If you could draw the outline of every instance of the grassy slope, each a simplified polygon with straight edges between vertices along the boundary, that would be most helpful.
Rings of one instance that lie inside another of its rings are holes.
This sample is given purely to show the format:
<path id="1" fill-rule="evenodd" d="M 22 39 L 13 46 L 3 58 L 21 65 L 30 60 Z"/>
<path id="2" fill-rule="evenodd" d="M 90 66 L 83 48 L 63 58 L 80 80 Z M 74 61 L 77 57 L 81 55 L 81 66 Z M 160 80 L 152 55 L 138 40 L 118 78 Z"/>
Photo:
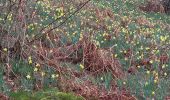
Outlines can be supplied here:
<path id="1" fill-rule="evenodd" d="M 91 40 L 97 45 L 99 49 L 113 47 L 113 57 L 120 60 L 122 66 L 126 74 L 125 78 L 117 81 L 119 87 L 121 88 L 125 87 L 131 91 L 137 98 L 155 98 L 160 99 L 165 98 L 166 95 L 169 95 L 169 89 L 167 88 L 170 84 L 169 78 L 170 74 L 170 61 L 164 62 L 159 61 L 163 56 L 170 57 L 170 51 L 167 46 L 170 44 L 170 34 L 168 25 L 170 25 L 170 16 L 165 14 L 155 13 L 146 13 L 139 10 L 138 7 L 141 3 L 144 3 L 144 0 L 125 0 L 107 0 L 93 0 L 75 16 L 71 17 L 68 22 L 61 27 L 55 30 L 54 34 L 58 34 L 61 36 L 60 41 L 63 46 L 68 42 L 75 44 L 82 39 L 81 36 L 89 36 L 89 33 L 92 33 Z M 50 3 L 39 2 L 38 6 L 38 14 L 42 20 L 29 21 L 27 24 L 28 28 L 28 34 L 32 39 L 31 35 L 40 34 L 38 30 L 47 25 L 50 21 L 54 19 L 51 15 L 50 17 L 48 13 L 44 11 L 56 11 L 50 8 Z M 27 70 L 20 72 L 24 73 L 21 82 L 25 89 L 32 88 L 32 83 L 24 79 L 27 74 L 31 74 L 34 72 L 28 72 L 28 70 L 23 68 L 22 70 Z M 70 5 L 67 0 L 63 3 L 66 4 L 64 8 L 65 12 L 75 10 L 75 6 L 79 0 Z M 105 87 L 109 87 L 109 78 L 105 75 L 103 75 Z M 135 75 L 126 73 L 131 67 L 135 67 Z M 145 60 L 149 61 L 150 65 L 140 65 L 141 61 L 145 61 Z M 57 47 L 57 44 L 53 41 L 48 41 L 52 47 Z M 112 13 L 110 18 L 105 12 Z M 145 67 L 152 67 L 152 71 L 150 68 L 146 71 Z M 67 67 L 74 66 L 76 65 L 70 65 L 66 63 Z M 49 78 L 52 71 L 48 70 L 50 71 L 45 71 L 50 73 L 48 76 Z M 56 26 L 59 21 L 62 21 L 62 19 L 53 24 Z M 50 79 L 45 80 L 48 85 Z M 5 27 L 11 23 L 5 23 Z M 107 38 L 107 36 L 111 36 L 111 38 Z M 75 66 L 79 68 L 79 64 Z M 34 23 L 35 27 L 31 24 Z M 100 26 L 104 25 L 103 28 Z M 30 6 L 32 6 L 30 2 Z M 127 54 L 130 53 L 130 55 Z"/>
<path id="2" fill-rule="evenodd" d="M 150 22 L 154 24 L 156 26 L 155 27 L 147 32 L 152 36 L 149 38 L 145 36 L 145 32 L 143 35 L 136 32 L 132 35 L 132 37 L 137 36 L 139 36 L 136 41 L 138 41 L 140 45 L 138 46 L 133 46 L 133 42 L 132 44 L 128 43 L 123 47 L 123 46 L 125 42 L 121 43 L 117 42 L 119 48 L 122 44 L 122 47 L 117 50 L 124 49 L 126 50 L 130 47 L 131 48 L 133 48 L 135 54 L 138 52 L 142 53 L 142 51 L 144 55 L 144 59 L 147 59 L 151 53 L 153 49 L 151 45 L 153 44 L 157 46 L 163 47 L 165 45 L 170 45 L 170 34 L 169 29 L 165 28 L 165 27 L 169 26 L 170 22 L 170 16 L 166 15 L 167 14 L 153 13 L 149 13 L 143 12 L 138 9 L 138 5 L 139 5 L 144 2 L 141 0 L 135 0 L 131 1 L 128 0 L 124 3 L 120 2 L 123 0 L 112 0 L 114 1 L 109 1 L 107 2 L 103 1 L 95 2 L 97 6 L 98 6 L 102 8 L 111 8 L 114 14 L 120 17 L 124 17 L 126 16 L 131 18 L 127 19 L 132 21 L 129 23 L 133 23 L 132 27 L 128 27 L 128 29 L 132 28 L 133 31 L 133 25 L 137 23 L 133 22 L 136 18 L 141 16 L 145 18 Z M 134 94 L 141 100 L 140 95 L 143 94 L 145 99 L 154 97 L 157 99 L 163 99 L 168 93 L 169 89 L 166 89 L 167 86 L 169 86 L 170 82 L 168 77 L 170 76 L 161 75 L 160 69 L 163 65 L 158 62 L 154 60 L 153 61 L 155 62 L 153 64 L 154 70 L 150 72 L 152 73 L 147 75 L 145 70 L 142 70 L 140 66 L 139 70 L 141 70 L 135 75 L 128 75 L 126 80 L 125 78 L 127 88 L 129 88 L 133 94 Z M 170 55 L 170 51 L 168 47 L 164 49 L 158 49 L 161 51 L 155 56 L 160 56 L 160 55 L 165 53 L 169 56 Z M 169 67 L 170 65 L 169 60 L 166 64 L 167 68 L 161 73 L 167 72 L 165 73 L 169 73 Z M 154 74 L 152 74 L 156 72 L 160 73 L 159 74 L 158 84 L 154 78 L 155 78 Z M 161 43 L 162 39 L 159 38 L 162 36 L 168 37 L 165 43 Z M 142 50 L 148 47 L 152 50 L 146 51 L 148 50 Z M 137 25 L 138 28 L 146 27 L 141 25 Z M 120 37 L 121 38 L 120 40 L 122 41 L 127 40 Z M 125 67 L 130 66 L 125 63 L 124 65 Z M 119 24 L 121 20 L 116 20 L 114 21 L 118 21 Z M 120 57 L 118 58 L 121 60 L 124 58 Z M 137 60 L 140 55 L 136 55 L 139 56 L 135 59 Z M 142 49 L 140 49 L 142 45 Z M 116 39 L 119 40 L 119 38 Z M 154 41 L 155 43 L 152 42 Z"/>

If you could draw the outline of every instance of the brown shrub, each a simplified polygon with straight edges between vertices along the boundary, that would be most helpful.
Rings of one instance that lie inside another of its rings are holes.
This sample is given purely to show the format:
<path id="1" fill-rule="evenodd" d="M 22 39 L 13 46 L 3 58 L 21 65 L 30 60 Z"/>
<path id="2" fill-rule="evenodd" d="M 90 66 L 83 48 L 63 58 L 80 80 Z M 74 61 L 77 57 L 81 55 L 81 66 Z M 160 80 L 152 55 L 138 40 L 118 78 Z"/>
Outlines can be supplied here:
<path id="1" fill-rule="evenodd" d="M 165 11 L 163 5 L 160 3 L 155 2 L 158 0 L 153 0 L 155 1 L 151 0 L 150 1 L 149 0 L 145 6 L 139 6 L 139 9 L 143 10 L 141 11 L 150 12 L 156 12 L 165 13 Z"/>
<path id="2" fill-rule="evenodd" d="M 109 50 L 105 49 L 101 49 L 97 48 L 97 46 L 93 43 L 86 40 L 85 42 L 84 40 L 83 47 L 83 53 L 84 51 L 83 55 L 85 67 L 86 70 L 92 72 L 93 74 L 97 74 L 98 73 L 111 71 L 113 76 L 117 78 L 120 78 L 123 74 L 123 70 L 122 72 L 121 66 L 118 60 L 113 58 L 112 55 L 114 54 Z"/>

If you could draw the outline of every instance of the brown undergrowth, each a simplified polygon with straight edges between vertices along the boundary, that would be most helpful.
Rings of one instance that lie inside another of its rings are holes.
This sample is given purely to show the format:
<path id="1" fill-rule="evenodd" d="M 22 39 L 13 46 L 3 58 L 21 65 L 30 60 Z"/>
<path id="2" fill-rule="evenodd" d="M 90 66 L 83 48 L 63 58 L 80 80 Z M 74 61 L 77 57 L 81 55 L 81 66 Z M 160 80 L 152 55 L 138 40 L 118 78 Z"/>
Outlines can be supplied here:
<path id="1" fill-rule="evenodd" d="M 41 43 L 39 47 L 33 48 L 27 47 L 30 49 L 25 50 L 25 53 L 23 52 L 24 57 L 27 58 L 29 54 L 33 55 L 33 58 L 37 58 L 36 59 L 35 63 L 39 63 L 42 65 L 41 66 L 46 64 L 50 66 L 55 68 L 57 72 L 60 75 L 59 80 L 58 87 L 63 91 L 69 92 L 73 92 L 84 97 L 88 100 L 95 100 L 93 99 L 100 100 L 104 100 L 102 99 L 108 100 L 112 100 L 113 98 L 123 100 L 135 100 L 135 98 L 129 94 L 128 95 L 128 91 L 120 91 L 117 86 L 115 80 L 119 78 L 119 79 L 124 77 L 123 71 L 122 70 L 121 65 L 117 59 L 112 56 L 114 54 L 110 51 L 112 50 L 98 48 L 93 42 L 91 42 L 89 38 L 84 38 L 75 45 L 71 45 L 60 47 L 55 48 L 51 48 L 43 47 Z M 92 82 L 91 80 L 81 80 L 84 77 L 95 77 L 98 75 L 103 74 L 108 72 L 111 72 L 114 79 L 113 79 L 112 83 L 112 87 L 110 91 L 106 90 L 104 86 L 100 87 Z M 80 72 L 73 69 L 69 67 L 64 67 L 59 64 L 63 62 L 67 62 L 74 64 L 83 64 L 84 68 L 83 67 L 83 71 Z M 76 79 L 80 79 L 81 81 L 82 82 L 77 82 Z M 71 78 L 66 78 L 68 77 L 67 74 Z M 82 50 L 82 52 L 79 51 Z"/>
<path id="2" fill-rule="evenodd" d="M 159 0 L 148 0 L 146 4 L 147 5 L 141 6 L 138 7 L 143 11 L 148 12 L 156 12 L 165 13 L 166 12 L 164 7 L 160 2 Z"/>

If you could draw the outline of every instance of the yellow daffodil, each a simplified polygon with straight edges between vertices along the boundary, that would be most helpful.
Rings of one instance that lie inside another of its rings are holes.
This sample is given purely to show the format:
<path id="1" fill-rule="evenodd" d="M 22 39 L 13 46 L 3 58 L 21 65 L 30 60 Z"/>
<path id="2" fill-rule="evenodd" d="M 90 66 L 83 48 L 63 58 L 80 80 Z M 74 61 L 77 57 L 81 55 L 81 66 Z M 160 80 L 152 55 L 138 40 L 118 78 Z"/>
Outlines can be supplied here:
<path id="1" fill-rule="evenodd" d="M 60 7 L 56 9 L 56 13 L 55 17 L 56 19 L 62 17 L 64 14 L 64 8 L 62 7 Z"/>
<path id="2" fill-rule="evenodd" d="M 166 41 L 167 37 L 165 36 L 160 36 L 160 40 L 163 42 Z"/>
<path id="3" fill-rule="evenodd" d="M 29 74 L 25 77 L 28 79 L 32 78 L 31 77 Z"/>
<path id="4" fill-rule="evenodd" d="M 51 78 L 56 78 L 56 76 L 57 75 L 53 74 L 52 73 Z"/>
<path id="5" fill-rule="evenodd" d="M 37 72 L 38 70 L 38 68 L 36 66 L 34 69 L 34 72 Z"/>
<path id="6" fill-rule="evenodd" d="M 45 72 L 41 72 L 41 75 L 44 76 L 45 76 Z"/>
<path id="7" fill-rule="evenodd" d="M 155 91 L 152 91 L 152 95 L 155 95 Z"/>
<path id="8" fill-rule="evenodd" d="M 33 48 L 37 48 L 37 46 L 35 45 L 33 45 Z"/>
<path id="9" fill-rule="evenodd" d="M 28 63 L 31 64 L 32 64 L 32 60 L 29 60 Z"/>
<path id="10" fill-rule="evenodd" d="M 150 74 L 150 71 L 145 72 L 148 74 Z"/>
<path id="11" fill-rule="evenodd" d="M 126 82 L 123 82 L 124 85 L 126 85 Z"/>
<path id="12" fill-rule="evenodd" d="M 53 78 L 58 78 L 59 76 L 59 74 L 53 74 L 52 73 L 51 78 L 55 79 Z"/>
<path id="13" fill-rule="evenodd" d="M 3 51 L 6 52 L 9 50 L 6 48 L 4 48 Z"/>
<path id="14" fill-rule="evenodd" d="M 152 64 L 153 62 L 153 60 L 148 61 Z"/>
<path id="15" fill-rule="evenodd" d="M 104 80 L 102 76 L 101 78 L 102 82 Z"/>
<path id="16" fill-rule="evenodd" d="M 30 55 L 28 58 L 30 61 L 32 59 Z"/>
<path id="17" fill-rule="evenodd" d="M 156 79 L 154 79 L 154 83 L 158 83 L 158 80 Z"/>
<path id="18" fill-rule="evenodd" d="M 165 71 L 164 76 L 167 76 L 167 73 Z"/>
<path id="19" fill-rule="evenodd" d="M 75 35 L 77 33 L 75 32 L 71 34 Z"/>
<path id="20" fill-rule="evenodd" d="M 59 74 L 56 74 L 57 79 L 59 76 Z"/>
<path id="21" fill-rule="evenodd" d="M 145 86 L 146 86 L 150 83 L 147 82 L 145 82 Z"/>
<path id="22" fill-rule="evenodd" d="M 118 55 L 116 54 L 114 56 L 116 59 Z"/>
<path id="23" fill-rule="evenodd" d="M 144 49 L 148 50 L 151 48 L 147 47 Z"/>
<path id="24" fill-rule="evenodd" d="M 167 66 L 164 65 L 166 64 L 162 65 L 162 69 L 163 69 Z"/>
<path id="25" fill-rule="evenodd" d="M 137 67 L 138 68 L 140 68 L 139 64 Z"/>
<path id="26" fill-rule="evenodd" d="M 80 68 L 83 69 L 84 69 L 84 65 L 80 64 Z"/>

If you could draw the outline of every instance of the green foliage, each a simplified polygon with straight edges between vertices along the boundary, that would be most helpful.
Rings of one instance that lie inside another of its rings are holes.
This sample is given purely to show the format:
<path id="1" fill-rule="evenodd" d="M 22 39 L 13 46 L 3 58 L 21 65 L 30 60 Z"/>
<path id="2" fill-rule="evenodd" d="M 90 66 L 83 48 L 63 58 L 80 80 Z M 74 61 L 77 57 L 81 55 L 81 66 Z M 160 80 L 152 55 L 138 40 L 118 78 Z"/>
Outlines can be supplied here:
<path id="1" fill-rule="evenodd" d="M 11 100 L 27 100 L 34 99 L 31 97 L 31 93 L 29 92 L 24 91 L 20 91 L 16 93 L 11 93 L 10 96 Z"/>
<path id="2" fill-rule="evenodd" d="M 85 100 L 81 97 L 75 96 L 73 94 L 67 93 L 58 92 L 56 95 L 58 98 L 58 100 Z"/>
<path id="3" fill-rule="evenodd" d="M 47 90 L 43 90 L 36 92 L 32 93 L 28 91 L 29 92 L 24 91 L 20 91 L 11 93 L 10 96 L 11 100 L 84 100 L 84 98 L 79 96 L 75 96 L 75 95 L 71 93 L 66 93 L 60 92 L 59 93 L 57 89 L 45 89 Z"/>
<path id="4" fill-rule="evenodd" d="M 163 100 L 168 93 L 169 89 L 165 87 L 169 87 L 170 86 L 170 82 L 169 79 L 167 79 L 161 78 L 158 83 L 157 81 L 155 84 L 154 78 L 152 74 L 146 74 L 144 70 L 141 70 L 141 71 L 134 75 L 128 75 L 126 80 L 118 80 L 117 83 L 120 89 L 120 90 L 124 88 L 125 87 L 140 100 L 144 99 L 149 98 L 149 99 L 156 98 L 160 100 Z"/>

